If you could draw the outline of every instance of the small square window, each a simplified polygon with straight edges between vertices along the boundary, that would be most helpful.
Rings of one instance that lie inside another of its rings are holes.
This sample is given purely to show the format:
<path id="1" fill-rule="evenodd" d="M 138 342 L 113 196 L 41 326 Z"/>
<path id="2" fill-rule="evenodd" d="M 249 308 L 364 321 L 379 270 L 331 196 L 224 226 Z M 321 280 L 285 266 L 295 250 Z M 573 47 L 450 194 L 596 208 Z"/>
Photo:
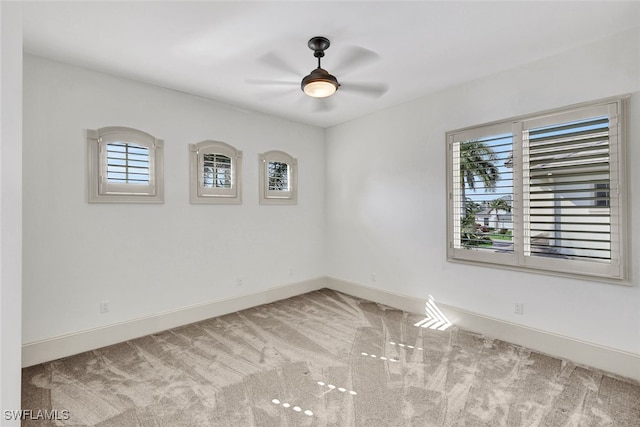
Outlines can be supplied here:
<path id="1" fill-rule="evenodd" d="M 96 130 L 87 130 L 89 177 L 89 203 L 163 203 L 164 196 L 163 191 L 162 167 L 163 159 L 163 141 L 139 130 L 123 127 L 107 127 Z"/>
<path id="2" fill-rule="evenodd" d="M 285 152 L 279 151 L 269 151 L 259 156 L 260 170 L 260 204 L 297 204 L 297 160 Z"/>

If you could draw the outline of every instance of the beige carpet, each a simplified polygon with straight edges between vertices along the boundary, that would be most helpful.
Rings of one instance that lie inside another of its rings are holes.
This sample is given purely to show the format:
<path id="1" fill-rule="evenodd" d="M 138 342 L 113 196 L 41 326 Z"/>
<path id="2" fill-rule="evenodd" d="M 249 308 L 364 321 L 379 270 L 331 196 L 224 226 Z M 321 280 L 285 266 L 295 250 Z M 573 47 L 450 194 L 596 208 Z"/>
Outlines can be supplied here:
<path id="1" fill-rule="evenodd" d="M 421 317 L 329 290 L 322 290 L 36 366 L 23 369 L 23 409 L 59 411 L 57 422 L 24 420 L 24 426 L 275 426 L 640 426 L 640 384 L 537 353 L 527 349 L 453 328 L 441 331 L 414 326 Z"/>

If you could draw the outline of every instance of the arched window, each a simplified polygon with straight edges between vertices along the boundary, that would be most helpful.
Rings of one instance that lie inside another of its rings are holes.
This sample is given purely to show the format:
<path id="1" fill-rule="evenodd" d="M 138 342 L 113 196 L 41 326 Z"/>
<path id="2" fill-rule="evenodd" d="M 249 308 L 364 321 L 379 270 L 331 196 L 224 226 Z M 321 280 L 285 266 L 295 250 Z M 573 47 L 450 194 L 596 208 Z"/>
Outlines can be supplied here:
<path id="1" fill-rule="evenodd" d="M 260 173 L 260 204 L 297 204 L 297 160 L 285 152 L 279 151 L 270 151 L 259 155 Z"/>
<path id="2" fill-rule="evenodd" d="M 125 127 L 106 127 L 96 130 L 87 130 L 89 177 L 89 203 L 163 203 L 164 199 L 163 182 L 163 141 L 141 131 Z"/>
<path id="3" fill-rule="evenodd" d="M 230 145 L 222 142 L 208 140 L 195 144 L 190 144 L 190 197 L 191 203 L 241 203 L 241 167 L 242 153 Z"/>

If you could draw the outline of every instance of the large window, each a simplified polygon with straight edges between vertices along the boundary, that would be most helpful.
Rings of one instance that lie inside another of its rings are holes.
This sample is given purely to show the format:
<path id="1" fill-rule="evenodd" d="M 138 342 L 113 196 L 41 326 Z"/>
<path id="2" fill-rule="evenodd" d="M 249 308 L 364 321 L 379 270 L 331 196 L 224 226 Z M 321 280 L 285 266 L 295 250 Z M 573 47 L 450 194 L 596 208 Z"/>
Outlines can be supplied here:
<path id="1" fill-rule="evenodd" d="M 448 259 L 489 264 L 624 282 L 626 278 L 625 223 L 624 154 L 622 113 L 623 101 L 616 99 L 447 133 L 448 155 Z"/>
<path id="2" fill-rule="evenodd" d="M 241 174 L 242 152 L 228 144 L 221 142 L 208 140 L 199 143 L 190 145 L 190 161 L 191 187 L 190 199 L 192 203 L 242 203 L 241 182 Z"/>
<path id="3" fill-rule="evenodd" d="M 163 181 L 162 177 L 163 149 L 163 141 L 139 130 L 123 127 L 107 127 L 96 130 L 87 130 L 89 175 L 89 203 L 163 203 Z"/>

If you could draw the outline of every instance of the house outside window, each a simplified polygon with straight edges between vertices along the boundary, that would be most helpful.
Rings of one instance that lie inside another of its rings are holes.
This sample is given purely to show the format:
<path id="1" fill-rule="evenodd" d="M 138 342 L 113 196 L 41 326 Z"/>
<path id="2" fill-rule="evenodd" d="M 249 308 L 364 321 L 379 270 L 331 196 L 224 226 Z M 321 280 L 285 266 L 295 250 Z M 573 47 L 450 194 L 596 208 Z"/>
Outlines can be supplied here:
<path id="1" fill-rule="evenodd" d="M 627 276 L 625 182 L 622 99 L 613 99 L 494 123 L 447 133 L 448 155 L 448 260 L 500 266 L 624 283 Z"/>
<path id="2" fill-rule="evenodd" d="M 139 130 L 125 127 L 106 127 L 95 130 L 87 130 L 89 195 L 88 199 L 89 203 L 163 203 L 164 198 L 163 183 L 163 141 Z"/>
<path id="3" fill-rule="evenodd" d="M 610 200 L 609 183 L 595 183 L 595 207 L 605 207 L 610 206 Z"/>

